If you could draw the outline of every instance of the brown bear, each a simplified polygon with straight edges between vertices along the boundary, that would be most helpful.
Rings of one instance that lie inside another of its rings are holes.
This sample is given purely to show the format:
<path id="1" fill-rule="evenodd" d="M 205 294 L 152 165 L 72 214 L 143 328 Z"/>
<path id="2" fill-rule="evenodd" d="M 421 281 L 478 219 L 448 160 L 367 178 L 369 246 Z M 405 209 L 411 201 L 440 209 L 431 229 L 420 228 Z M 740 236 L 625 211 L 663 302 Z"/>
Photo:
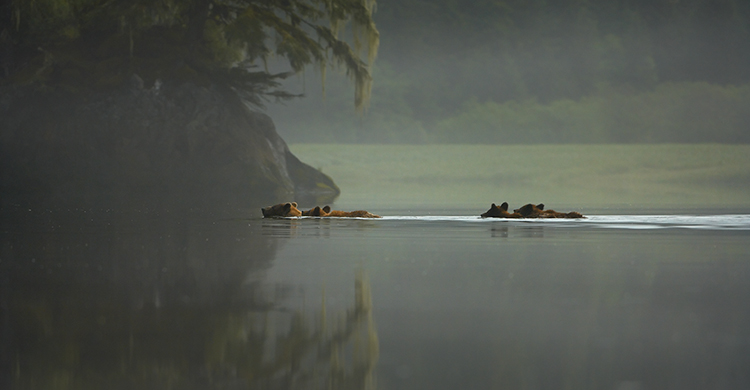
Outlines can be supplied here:
<path id="1" fill-rule="evenodd" d="M 521 218 L 540 218 L 544 212 L 544 204 L 540 204 L 536 205 L 532 204 L 527 204 L 519 208 L 514 210 L 514 213 L 517 213 L 523 217 Z"/>
<path id="2" fill-rule="evenodd" d="M 554 210 L 544 210 L 544 204 L 540 204 L 536 205 L 531 204 L 527 204 L 522 207 L 518 209 L 514 210 L 514 213 L 518 213 L 524 218 L 567 218 L 571 219 L 578 218 L 584 218 L 584 216 L 577 212 L 561 213 Z"/>
<path id="3" fill-rule="evenodd" d="M 346 212 L 337 210 L 331 210 L 330 206 L 326 205 L 322 210 L 325 214 L 321 216 L 330 217 L 340 217 L 363 218 L 382 218 L 381 216 L 373 214 L 364 210 L 359 210 Z"/>
<path id="4" fill-rule="evenodd" d="M 315 207 L 315 208 L 305 211 L 302 212 L 302 216 L 311 216 L 320 217 L 325 216 L 326 213 L 318 206 Z"/>
<path id="5" fill-rule="evenodd" d="M 297 202 L 287 202 L 261 208 L 264 218 L 297 217 L 301 216 L 302 212 L 297 208 Z"/>
<path id="6" fill-rule="evenodd" d="M 501 206 L 498 206 L 493 202 L 489 210 L 481 215 L 482 218 L 521 218 L 520 214 L 515 212 L 512 214 L 508 212 L 508 202 L 503 202 Z"/>

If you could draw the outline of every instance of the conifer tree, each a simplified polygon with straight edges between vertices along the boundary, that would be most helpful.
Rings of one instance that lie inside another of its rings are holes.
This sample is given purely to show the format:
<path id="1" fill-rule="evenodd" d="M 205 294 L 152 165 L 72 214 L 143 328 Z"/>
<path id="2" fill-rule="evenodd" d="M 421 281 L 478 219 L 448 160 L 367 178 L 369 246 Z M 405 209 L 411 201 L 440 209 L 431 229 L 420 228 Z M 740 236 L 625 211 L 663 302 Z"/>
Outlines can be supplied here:
<path id="1" fill-rule="evenodd" d="M 359 110 L 366 106 L 371 90 L 370 67 L 378 50 L 379 34 L 373 21 L 374 0 L 34 0 L 5 0 L 0 7 L 0 50 L 1 83 L 36 83 L 47 86 L 84 87 L 101 88 L 121 84 L 134 72 L 146 80 L 213 82 L 232 87 L 248 101 L 258 104 L 269 97 L 288 98 L 293 96 L 279 89 L 278 80 L 301 71 L 310 64 L 320 67 L 324 78 L 326 68 L 333 66 L 344 70 L 355 85 L 355 105 Z M 264 64 L 274 56 L 287 59 L 290 72 L 271 73 Z"/>

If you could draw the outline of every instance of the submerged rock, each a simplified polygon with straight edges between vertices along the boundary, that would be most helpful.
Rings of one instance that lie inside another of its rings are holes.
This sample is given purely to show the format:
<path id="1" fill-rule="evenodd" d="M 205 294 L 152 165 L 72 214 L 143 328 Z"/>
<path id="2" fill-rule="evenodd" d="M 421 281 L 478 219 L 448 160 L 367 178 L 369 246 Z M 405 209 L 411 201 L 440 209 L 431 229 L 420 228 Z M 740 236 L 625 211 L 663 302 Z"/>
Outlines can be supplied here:
<path id="1" fill-rule="evenodd" d="M 329 201 L 340 193 L 331 178 L 297 159 L 277 133 L 270 117 L 245 105 L 232 90 L 214 86 L 200 86 L 192 84 L 164 85 L 158 82 L 153 87 L 144 88 L 141 79 L 133 75 L 130 85 L 113 92 L 88 94 L 65 91 L 42 91 L 28 87 L 0 87 L 0 151 L 2 204 L 38 204 L 52 207 L 77 205 L 93 207 L 133 203 L 150 207 L 179 206 L 202 207 L 249 206 L 280 198 L 304 198 Z"/>

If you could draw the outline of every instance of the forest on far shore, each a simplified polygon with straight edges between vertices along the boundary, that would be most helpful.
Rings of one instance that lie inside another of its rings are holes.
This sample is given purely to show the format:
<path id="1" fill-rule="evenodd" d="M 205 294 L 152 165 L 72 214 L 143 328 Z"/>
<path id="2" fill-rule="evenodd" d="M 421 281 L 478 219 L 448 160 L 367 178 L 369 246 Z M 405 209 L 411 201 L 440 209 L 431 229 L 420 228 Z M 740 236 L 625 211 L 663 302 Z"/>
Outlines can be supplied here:
<path id="1" fill-rule="evenodd" d="M 374 79 L 371 102 L 367 112 L 361 117 L 351 108 L 352 88 L 344 79 L 329 73 L 324 87 L 319 84 L 316 72 L 308 69 L 307 75 L 287 80 L 285 87 L 293 93 L 304 92 L 306 98 L 268 107 L 280 132 L 288 142 L 400 143 L 750 143 L 750 21 L 750 2 L 739 0 L 504 0 L 379 0 L 373 17 L 380 32 L 380 50 L 372 72 Z"/>

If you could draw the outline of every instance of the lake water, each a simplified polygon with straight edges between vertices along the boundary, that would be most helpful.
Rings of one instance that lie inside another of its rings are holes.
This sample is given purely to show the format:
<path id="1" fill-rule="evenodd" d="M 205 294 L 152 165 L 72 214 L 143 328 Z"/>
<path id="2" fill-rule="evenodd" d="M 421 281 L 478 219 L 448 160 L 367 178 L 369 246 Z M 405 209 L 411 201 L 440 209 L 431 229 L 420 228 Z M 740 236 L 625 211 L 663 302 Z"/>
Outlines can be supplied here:
<path id="1" fill-rule="evenodd" d="M 750 389 L 750 214 L 666 212 L 654 215 L 595 214 L 584 220 L 483 220 L 464 210 L 385 211 L 383 219 L 260 219 L 255 211 L 234 219 L 78 212 L 76 218 L 34 214 L 34 218 L 3 218 L 0 260 L 2 389 L 242 389 L 246 388 L 439 389 Z"/>

